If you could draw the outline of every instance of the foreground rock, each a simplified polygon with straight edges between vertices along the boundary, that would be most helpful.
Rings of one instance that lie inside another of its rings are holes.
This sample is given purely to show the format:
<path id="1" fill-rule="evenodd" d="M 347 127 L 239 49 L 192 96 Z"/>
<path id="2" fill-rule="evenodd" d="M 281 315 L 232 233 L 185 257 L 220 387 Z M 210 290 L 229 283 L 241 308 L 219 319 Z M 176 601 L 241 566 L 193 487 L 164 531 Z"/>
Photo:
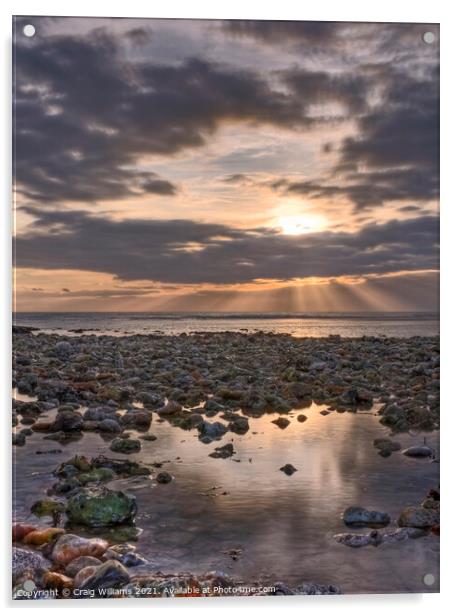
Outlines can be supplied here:
<path id="1" fill-rule="evenodd" d="M 87 539 L 71 534 L 60 537 L 49 549 L 52 561 L 47 560 L 38 552 L 17 547 L 13 547 L 13 583 L 18 591 L 23 589 L 22 583 L 27 580 L 31 581 L 34 589 L 48 589 L 58 594 L 52 595 L 60 599 L 86 596 L 105 598 L 112 596 L 121 597 L 157 598 L 162 597 L 186 597 L 199 596 L 203 597 L 240 596 L 341 594 L 338 586 L 306 582 L 291 588 L 281 581 L 265 585 L 262 589 L 258 589 L 259 583 L 246 583 L 239 593 L 233 590 L 242 584 L 222 571 L 212 571 L 199 575 L 187 573 L 161 573 L 156 566 L 134 552 L 134 546 L 128 544 L 114 545 L 107 549 L 107 542 L 98 538 Z M 23 595 L 17 595 L 21 598 L 31 598 Z"/>
<path id="2" fill-rule="evenodd" d="M 79 524 L 90 527 L 99 527 L 110 526 L 120 524 L 129 524 L 134 521 L 137 510 L 136 500 L 134 496 L 125 493 L 121 491 L 114 491 L 104 487 L 100 488 L 85 488 L 80 490 L 68 500 L 66 511 L 69 522 L 73 524 Z"/>
<path id="3" fill-rule="evenodd" d="M 398 526 L 403 527 L 428 528 L 439 524 L 440 520 L 439 510 L 420 507 L 407 507 L 402 512 L 398 520 Z"/>
<path id="4" fill-rule="evenodd" d="M 344 523 L 349 526 L 360 527 L 364 526 L 375 527 L 381 527 L 386 526 L 391 522 L 390 517 L 387 513 L 376 511 L 370 511 L 361 507 L 348 507 L 343 513 L 342 518 Z"/>
<path id="5" fill-rule="evenodd" d="M 56 433 L 75 434 L 80 430 L 98 430 L 116 434 L 128 426 L 149 427 L 152 411 L 167 420 L 177 418 L 189 407 L 209 415 L 242 409 L 247 418 L 269 412 L 287 413 L 293 409 L 303 408 L 312 402 L 325 405 L 331 410 L 352 411 L 369 408 L 375 400 L 381 399 L 380 420 L 395 433 L 415 428 L 431 430 L 439 427 L 439 337 L 393 338 L 362 337 L 354 339 L 337 337 L 304 339 L 265 333 L 247 334 L 232 332 L 204 333 L 189 336 L 135 335 L 125 337 L 84 335 L 71 338 L 55 334 L 26 335 L 16 326 L 14 337 L 14 384 L 38 397 L 38 402 L 19 404 L 15 410 L 16 418 L 34 421 L 44 405 L 70 406 L 59 411 L 52 429 Z M 230 430 L 243 434 L 248 428 L 245 419 L 235 419 Z M 86 408 L 84 419 L 77 410 L 80 405 Z M 140 399 L 145 409 L 134 408 Z M 219 430 L 205 427 L 203 432 Z M 117 412 L 122 409 L 129 409 L 123 415 Z M 211 439 L 220 436 L 213 433 L 208 435 Z"/>
<path id="6" fill-rule="evenodd" d="M 384 532 L 374 530 L 368 533 L 342 533 L 334 535 L 334 539 L 339 543 L 354 548 L 358 548 L 370 545 L 376 547 L 383 543 L 395 543 L 409 539 L 416 539 L 425 536 L 426 534 L 424 530 L 416 528 L 401 528 L 390 531 Z"/>
<path id="7" fill-rule="evenodd" d="M 16 547 L 12 547 L 12 574 L 13 584 L 17 584 L 26 579 L 40 579 L 43 574 L 51 567 L 51 563 L 38 552 Z"/>
<path id="8" fill-rule="evenodd" d="M 130 575 L 126 568 L 117 560 L 109 560 L 97 568 L 82 584 L 82 590 L 92 590 L 115 589 L 120 588 L 130 582 Z"/>
<path id="9" fill-rule="evenodd" d="M 102 556 L 108 547 L 108 542 L 102 539 L 96 538 L 86 539 L 73 534 L 67 534 L 60 537 L 55 544 L 51 553 L 51 558 L 53 562 L 59 565 L 67 565 L 76 559 L 82 557 L 89 557 L 98 558 Z"/>

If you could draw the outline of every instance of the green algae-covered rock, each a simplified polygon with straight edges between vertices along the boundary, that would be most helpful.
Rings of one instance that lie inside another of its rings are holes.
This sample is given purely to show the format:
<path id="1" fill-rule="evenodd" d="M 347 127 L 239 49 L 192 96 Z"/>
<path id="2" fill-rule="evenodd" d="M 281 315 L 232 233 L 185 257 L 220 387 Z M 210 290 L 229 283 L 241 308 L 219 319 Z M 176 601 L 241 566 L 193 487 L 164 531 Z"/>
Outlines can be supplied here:
<path id="1" fill-rule="evenodd" d="M 141 443 L 139 439 L 121 438 L 115 438 L 111 443 L 110 447 L 111 451 L 128 454 L 133 453 L 140 451 L 141 447 Z"/>
<path id="2" fill-rule="evenodd" d="M 99 483 L 109 481 L 117 476 L 112 469 L 108 468 L 100 467 L 102 468 L 95 468 L 88 472 L 78 474 L 78 480 L 84 485 L 91 483 Z"/>
<path id="3" fill-rule="evenodd" d="M 63 502 L 53 499 L 42 499 L 37 501 L 32 505 L 31 509 L 31 513 L 40 518 L 42 517 L 51 516 L 61 513 L 65 511 L 65 506 Z"/>
<path id="4" fill-rule="evenodd" d="M 125 493 L 121 491 L 114 491 L 104 487 L 83 488 L 68 500 L 66 512 L 70 523 L 79 524 L 90 527 L 100 527 L 109 526 L 115 524 L 124 524 L 133 523 L 137 509 L 136 500 L 134 496 Z"/>

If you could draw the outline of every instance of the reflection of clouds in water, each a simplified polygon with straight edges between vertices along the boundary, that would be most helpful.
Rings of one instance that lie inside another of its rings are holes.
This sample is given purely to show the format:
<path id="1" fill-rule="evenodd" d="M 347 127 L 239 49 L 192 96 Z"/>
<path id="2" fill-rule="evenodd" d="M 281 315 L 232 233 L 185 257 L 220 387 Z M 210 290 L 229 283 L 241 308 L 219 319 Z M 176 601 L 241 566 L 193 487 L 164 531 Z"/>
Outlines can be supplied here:
<path id="1" fill-rule="evenodd" d="M 270 422 L 279 415 L 272 413 L 259 418 L 249 417 L 250 430 L 244 437 L 229 433 L 220 441 L 205 445 L 198 440 L 195 431 L 186 432 L 154 420 L 150 429 L 158 438 L 155 442 L 142 441 L 142 452 L 129 457 L 147 463 L 171 460 L 163 465 L 176 479 L 165 487 L 145 478 L 119 480 L 111 485 L 133 492 L 138 500 L 139 511 L 137 522 L 143 529 L 137 548 L 164 570 L 194 570 L 221 569 L 253 581 L 261 576 L 299 583 L 304 580 L 341 584 L 345 591 L 423 590 L 415 586 L 427 570 L 436 572 L 439 557 L 431 546 L 434 540 L 430 538 L 371 549 L 354 550 L 335 544 L 331 535 L 344 530 L 339 514 L 349 505 L 360 505 L 386 511 L 394 518 L 405 505 L 418 503 L 428 489 L 438 482 L 438 466 L 395 454 L 387 459 L 380 458 L 372 445 L 373 439 L 385 434 L 376 417 L 368 414 L 334 413 L 327 416 L 320 415 L 321 407 L 314 405 L 302 411 L 294 411 L 289 415 L 290 425 L 283 431 Z M 15 495 L 19 512 L 26 518 L 32 500 L 39 499 L 54 480 L 49 472 L 54 466 L 49 456 L 31 456 L 30 452 L 43 447 L 42 437 L 34 434 L 17 453 L 16 467 L 18 488 Z M 86 433 L 83 441 L 62 446 L 63 452 L 53 457 L 55 465 L 83 451 L 88 455 L 107 454 L 107 444 L 98 434 Z M 213 459 L 208 457 L 215 447 L 232 441 L 236 451 L 233 459 Z M 421 436 L 403 434 L 396 438 L 405 446 L 418 443 Z M 288 478 L 277 469 L 289 461 L 299 471 Z M 239 560 L 234 561 L 222 551 L 237 547 L 243 550 Z M 295 416 L 302 412 L 309 418 L 305 423 L 298 423 Z M 409 571 L 400 571 L 407 558 L 410 563 Z M 433 445 L 437 437 L 428 436 L 429 443 Z"/>

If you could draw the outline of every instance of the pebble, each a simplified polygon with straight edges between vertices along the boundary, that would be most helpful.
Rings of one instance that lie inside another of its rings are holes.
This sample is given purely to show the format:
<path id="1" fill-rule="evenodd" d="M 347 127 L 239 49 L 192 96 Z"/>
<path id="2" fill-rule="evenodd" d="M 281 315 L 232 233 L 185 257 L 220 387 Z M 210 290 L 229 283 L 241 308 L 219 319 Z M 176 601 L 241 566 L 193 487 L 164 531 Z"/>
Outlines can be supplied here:
<path id="1" fill-rule="evenodd" d="M 272 423 L 276 425 L 281 429 L 283 429 L 287 428 L 288 425 L 290 425 L 290 421 L 286 418 L 282 417 L 280 417 L 270 423 Z"/>
<path id="2" fill-rule="evenodd" d="M 287 464 L 280 468 L 279 470 L 283 472 L 287 475 L 290 476 L 294 474 L 297 470 L 294 466 L 288 463 Z"/>
<path id="3" fill-rule="evenodd" d="M 210 455 L 209 453 L 209 457 L 216 458 L 227 458 L 233 456 L 235 452 L 234 447 L 232 443 L 229 443 L 221 447 L 217 447 Z"/>
<path id="4" fill-rule="evenodd" d="M 171 482 L 173 478 L 167 471 L 162 471 L 158 473 L 156 477 L 156 481 L 161 484 L 166 484 Z"/>

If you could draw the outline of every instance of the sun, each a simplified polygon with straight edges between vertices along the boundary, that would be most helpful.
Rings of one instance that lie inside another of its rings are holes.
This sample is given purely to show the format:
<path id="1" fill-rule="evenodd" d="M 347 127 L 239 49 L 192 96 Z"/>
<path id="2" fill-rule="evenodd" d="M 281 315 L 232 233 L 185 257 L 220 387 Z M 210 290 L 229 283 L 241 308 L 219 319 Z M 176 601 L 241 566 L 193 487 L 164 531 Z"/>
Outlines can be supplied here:
<path id="1" fill-rule="evenodd" d="M 281 230 L 283 235 L 300 235 L 310 233 L 319 230 L 323 225 L 323 220 L 318 216 L 311 215 L 307 214 L 308 215 L 302 215 L 280 216 L 277 220 L 277 225 Z"/>

